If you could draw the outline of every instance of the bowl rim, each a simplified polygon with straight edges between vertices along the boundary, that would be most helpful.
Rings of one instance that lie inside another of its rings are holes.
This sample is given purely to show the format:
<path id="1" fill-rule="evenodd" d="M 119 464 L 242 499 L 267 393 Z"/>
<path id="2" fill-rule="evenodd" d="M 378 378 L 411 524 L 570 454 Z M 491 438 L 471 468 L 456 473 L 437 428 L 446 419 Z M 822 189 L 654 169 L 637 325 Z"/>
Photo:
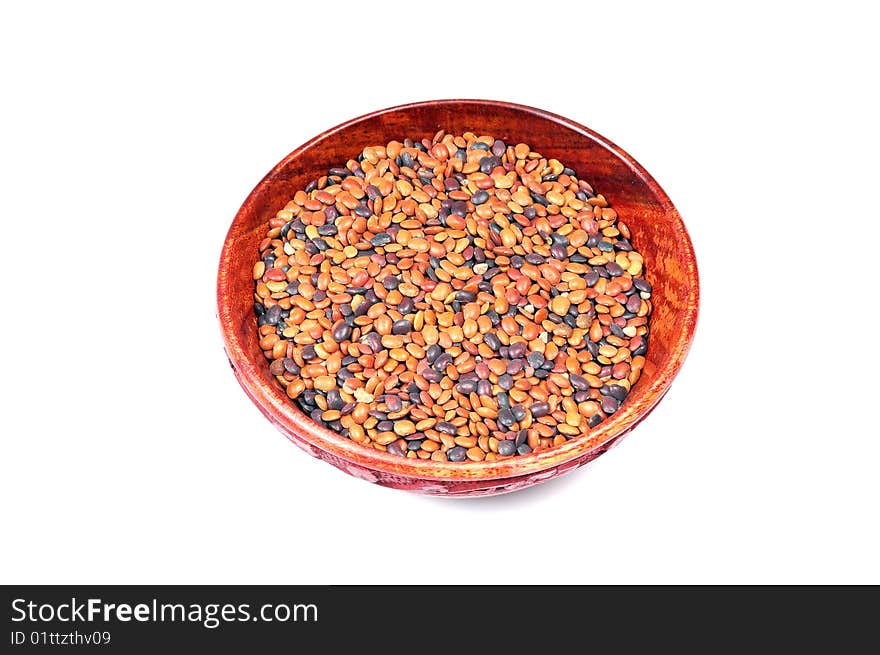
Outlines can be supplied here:
<path id="1" fill-rule="evenodd" d="M 589 454 L 630 429 L 650 412 L 664 395 L 683 364 L 692 343 L 699 313 L 699 275 L 693 246 L 681 216 L 663 189 L 637 161 L 620 147 L 589 128 L 567 118 L 538 108 L 496 100 L 462 99 L 445 99 L 413 102 L 382 109 L 359 116 L 327 130 L 310 139 L 291 152 L 270 170 L 248 195 L 236 214 L 224 240 L 216 285 L 218 317 L 227 357 L 242 388 L 264 415 L 290 439 L 295 435 L 317 448 L 350 463 L 393 475 L 430 480 L 475 480 L 500 479 L 537 473 Z M 388 113 L 435 106 L 470 104 L 486 109 L 516 110 L 557 124 L 595 142 L 621 159 L 633 173 L 655 194 L 664 213 L 670 215 L 676 239 L 684 246 L 684 256 L 680 262 L 690 283 L 680 330 L 670 347 L 671 355 L 665 365 L 658 369 L 650 385 L 638 389 L 617 413 L 586 434 L 544 451 L 492 462 L 440 462 L 402 457 L 364 446 L 340 435 L 315 422 L 294 405 L 282 390 L 264 382 L 257 365 L 247 355 L 247 348 L 233 327 L 233 309 L 229 292 L 233 283 L 231 276 L 231 248 L 235 229 L 275 176 L 308 149 L 351 126 Z"/>

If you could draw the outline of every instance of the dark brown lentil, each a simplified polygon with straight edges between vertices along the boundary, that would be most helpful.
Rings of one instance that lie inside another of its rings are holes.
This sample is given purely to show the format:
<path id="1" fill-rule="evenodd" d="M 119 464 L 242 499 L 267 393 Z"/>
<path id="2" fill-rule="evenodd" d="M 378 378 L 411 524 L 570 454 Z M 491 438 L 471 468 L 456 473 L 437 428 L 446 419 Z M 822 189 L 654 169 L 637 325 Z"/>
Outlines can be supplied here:
<path id="1" fill-rule="evenodd" d="M 557 160 L 545 158 L 525 144 L 510 145 L 488 136 L 448 135 L 441 131 L 432 138 L 364 148 L 357 158 L 313 181 L 270 220 L 253 273 L 260 346 L 270 361 L 269 370 L 308 416 L 358 443 L 401 456 L 451 462 L 494 460 L 546 450 L 583 434 L 617 411 L 645 365 L 652 289 L 643 276 L 643 258 L 631 245 L 629 230 L 602 196 Z"/>

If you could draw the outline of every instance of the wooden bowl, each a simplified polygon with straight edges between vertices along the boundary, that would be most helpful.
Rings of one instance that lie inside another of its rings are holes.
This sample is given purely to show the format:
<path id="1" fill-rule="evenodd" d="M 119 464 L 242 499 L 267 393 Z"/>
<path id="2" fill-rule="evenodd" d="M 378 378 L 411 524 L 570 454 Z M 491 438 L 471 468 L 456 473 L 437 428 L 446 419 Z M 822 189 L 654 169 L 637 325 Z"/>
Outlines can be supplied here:
<path id="1" fill-rule="evenodd" d="M 689 235 L 676 209 L 659 185 L 631 156 L 605 138 L 571 120 L 533 108 L 503 102 L 472 100 L 444 100 L 415 103 L 381 110 L 334 127 L 297 148 L 270 171 L 245 200 L 228 231 L 220 260 L 217 287 L 218 311 L 226 351 L 235 376 L 251 400 L 278 429 L 303 450 L 356 477 L 385 486 L 437 495 L 475 496 L 509 492 L 558 476 L 597 458 L 647 416 L 665 394 L 687 355 L 697 322 L 699 286 L 696 261 Z M 300 189 L 332 167 L 356 156 L 365 145 L 384 144 L 393 139 L 432 137 L 441 128 L 451 133 L 490 134 L 509 143 L 525 142 L 545 156 L 556 158 L 575 170 L 609 201 L 631 230 L 633 244 L 645 257 L 646 278 L 653 286 L 653 309 L 649 347 L 642 375 L 618 411 L 589 433 L 546 451 L 494 462 L 449 463 L 405 458 L 365 447 L 318 425 L 296 407 L 269 373 L 268 362 L 259 348 L 256 320 L 252 310 L 254 289 L 251 271 L 268 220 Z"/>

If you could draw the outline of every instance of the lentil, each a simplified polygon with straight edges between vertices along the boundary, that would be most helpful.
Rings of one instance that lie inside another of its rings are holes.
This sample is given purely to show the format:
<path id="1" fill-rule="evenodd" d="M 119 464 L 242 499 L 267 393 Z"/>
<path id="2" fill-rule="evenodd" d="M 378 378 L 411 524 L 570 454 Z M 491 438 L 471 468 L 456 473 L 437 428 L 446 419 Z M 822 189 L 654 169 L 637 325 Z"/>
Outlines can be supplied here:
<path id="1" fill-rule="evenodd" d="M 272 218 L 251 271 L 260 346 L 270 363 L 269 372 L 308 416 L 358 443 L 402 457 L 455 462 L 495 460 L 543 451 L 585 434 L 618 411 L 645 367 L 653 289 L 644 276 L 644 259 L 633 246 L 630 231 L 604 197 L 558 160 L 546 158 L 526 144 L 507 144 L 490 136 L 452 135 L 440 131 L 431 139 L 396 141 L 366 148 L 343 166 L 334 167 L 300 191 Z"/>

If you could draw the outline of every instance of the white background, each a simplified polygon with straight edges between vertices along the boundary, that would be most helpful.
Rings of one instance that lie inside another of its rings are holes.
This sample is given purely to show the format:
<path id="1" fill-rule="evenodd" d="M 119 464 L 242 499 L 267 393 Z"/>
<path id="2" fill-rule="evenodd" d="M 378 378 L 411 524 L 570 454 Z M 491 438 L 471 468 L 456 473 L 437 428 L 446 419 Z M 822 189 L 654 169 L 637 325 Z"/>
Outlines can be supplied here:
<path id="1" fill-rule="evenodd" d="M 448 2 L 244 4 L 236 11 L 217 3 L 5 3 L 0 16 L 2 167 L 2 456 L 0 460 L 0 583 L 538 583 L 880 583 L 878 520 L 880 433 L 876 426 L 878 130 L 876 22 L 856 3 L 625 4 Z M 692 353 L 664 402 L 623 444 L 588 467 L 562 479 L 505 497 L 471 500 L 433 499 L 368 485 L 305 455 L 276 432 L 240 390 L 227 365 L 215 316 L 216 265 L 227 227 L 247 193 L 279 159 L 312 136 L 356 115 L 405 102 L 450 96 L 502 99 L 544 108 L 590 126 L 634 155 L 665 188 L 690 228 L 702 275 L 702 312 Z"/>

